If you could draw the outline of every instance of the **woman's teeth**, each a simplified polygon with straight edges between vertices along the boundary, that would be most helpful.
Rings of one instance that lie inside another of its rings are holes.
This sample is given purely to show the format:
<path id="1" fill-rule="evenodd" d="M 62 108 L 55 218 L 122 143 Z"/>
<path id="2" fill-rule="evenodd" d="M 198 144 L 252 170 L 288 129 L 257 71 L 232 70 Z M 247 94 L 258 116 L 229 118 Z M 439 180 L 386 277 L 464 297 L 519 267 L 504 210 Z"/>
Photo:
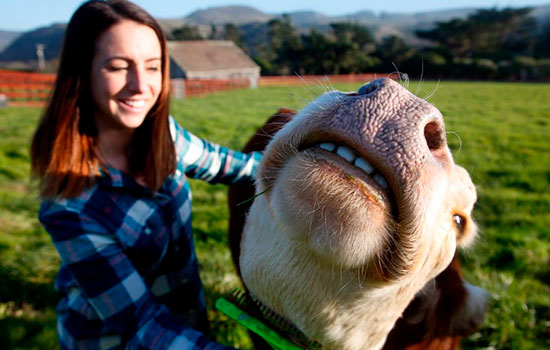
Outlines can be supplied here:
<path id="1" fill-rule="evenodd" d="M 124 103 L 132 107 L 136 108 L 140 108 L 144 106 L 145 106 L 145 100 L 125 100 Z"/>

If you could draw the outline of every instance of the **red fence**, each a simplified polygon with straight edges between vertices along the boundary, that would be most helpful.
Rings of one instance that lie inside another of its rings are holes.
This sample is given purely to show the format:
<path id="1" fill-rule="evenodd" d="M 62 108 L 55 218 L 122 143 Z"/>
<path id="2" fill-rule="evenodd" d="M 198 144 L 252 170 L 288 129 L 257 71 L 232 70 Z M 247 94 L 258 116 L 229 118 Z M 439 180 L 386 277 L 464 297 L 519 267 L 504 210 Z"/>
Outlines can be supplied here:
<path id="1" fill-rule="evenodd" d="M 0 95 L 5 95 L 9 100 L 9 106 L 18 106 L 22 105 L 29 106 L 42 106 L 48 98 L 53 84 L 55 80 L 55 74 L 32 73 L 0 70 Z"/>
<path id="2" fill-rule="evenodd" d="M 55 78 L 55 74 L 31 73 L 2 70 L 0 70 L 0 95 L 5 95 L 8 99 L 8 106 L 44 106 L 49 97 Z M 246 79 L 217 80 L 213 79 L 193 79 L 182 81 L 172 80 L 172 93 L 179 93 L 177 97 L 196 96 L 202 96 L 219 91 L 241 88 L 246 88 L 250 86 L 250 82 Z"/>
<path id="3" fill-rule="evenodd" d="M 172 97 L 177 98 L 184 98 L 190 96 L 203 96 L 220 91 L 243 88 L 247 88 L 251 85 L 248 79 L 231 79 L 227 80 L 209 79 L 173 79 L 171 82 Z"/>

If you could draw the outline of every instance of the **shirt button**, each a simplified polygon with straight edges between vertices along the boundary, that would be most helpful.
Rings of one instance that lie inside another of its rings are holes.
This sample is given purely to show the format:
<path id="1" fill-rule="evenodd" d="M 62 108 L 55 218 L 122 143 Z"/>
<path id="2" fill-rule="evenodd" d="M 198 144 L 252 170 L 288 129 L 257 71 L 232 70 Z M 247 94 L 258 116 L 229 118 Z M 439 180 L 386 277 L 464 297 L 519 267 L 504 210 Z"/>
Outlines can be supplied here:
<path id="1" fill-rule="evenodd" d="M 151 230 L 149 227 L 146 227 L 144 231 L 146 234 L 151 234 L 152 231 Z"/>
<path id="2" fill-rule="evenodd" d="M 175 246 L 174 250 L 176 251 L 176 252 L 180 250 L 180 247 L 179 246 Z"/>

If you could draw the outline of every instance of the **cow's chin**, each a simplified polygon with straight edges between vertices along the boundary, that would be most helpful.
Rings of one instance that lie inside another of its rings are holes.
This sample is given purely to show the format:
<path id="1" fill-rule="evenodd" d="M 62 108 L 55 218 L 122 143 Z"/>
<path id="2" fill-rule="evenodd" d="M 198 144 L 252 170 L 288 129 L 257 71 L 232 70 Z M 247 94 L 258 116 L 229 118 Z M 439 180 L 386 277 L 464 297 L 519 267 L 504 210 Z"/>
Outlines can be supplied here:
<path id="1" fill-rule="evenodd" d="M 374 262 L 380 260 L 379 256 L 395 228 L 395 222 L 392 216 L 392 205 L 389 194 L 364 172 L 336 156 L 318 149 L 310 149 L 299 153 L 287 162 L 278 174 L 278 178 L 268 196 L 274 219 L 291 241 L 302 242 L 320 262 L 349 269 L 364 268 L 364 273 L 368 273 L 370 266 L 375 266 Z"/>

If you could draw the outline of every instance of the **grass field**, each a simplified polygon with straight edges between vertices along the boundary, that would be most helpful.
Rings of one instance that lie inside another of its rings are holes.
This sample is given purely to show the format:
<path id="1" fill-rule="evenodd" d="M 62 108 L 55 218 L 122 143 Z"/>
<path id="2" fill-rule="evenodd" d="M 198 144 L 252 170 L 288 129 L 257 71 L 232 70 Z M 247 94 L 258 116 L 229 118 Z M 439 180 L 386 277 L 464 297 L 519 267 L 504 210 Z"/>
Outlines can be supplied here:
<path id="1" fill-rule="evenodd" d="M 489 313 L 481 330 L 463 342 L 463 349 L 550 349 L 550 84 L 528 84 L 445 82 L 440 84 L 430 100 L 440 109 L 446 120 L 449 142 L 456 162 L 467 168 L 477 186 L 479 197 L 475 217 L 481 229 L 480 237 L 473 249 L 462 254 L 468 281 L 486 288 L 492 295 Z M 35 219 L 39 202 L 34 184 L 29 181 L 29 141 L 41 111 L 30 108 L 0 108 L 0 349 L 56 349 L 55 310 L 57 299 L 53 284 L 59 261 L 48 236 Z M 323 91 L 321 86 L 304 87 L 266 88 L 221 93 L 204 98 L 173 101 L 173 116 L 195 134 L 234 148 L 240 148 L 259 125 L 279 107 L 301 107 L 315 95 Z M 238 284 L 226 245 L 227 212 L 225 187 L 193 182 L 194 204 L 194 227 L 203 280 L 209 302 Z M 244 331 L 211 309 L 210 314 L 217 341 L 243 348 L 250 348 L 250 343 Z M 421 87 L 411 84 L 410 89 L 421 97 L 429 95 L 436 89 L 436 83 L 426 82 Z M 336 85 L 339 90 L 356 90 L 358 85 Z"/>

